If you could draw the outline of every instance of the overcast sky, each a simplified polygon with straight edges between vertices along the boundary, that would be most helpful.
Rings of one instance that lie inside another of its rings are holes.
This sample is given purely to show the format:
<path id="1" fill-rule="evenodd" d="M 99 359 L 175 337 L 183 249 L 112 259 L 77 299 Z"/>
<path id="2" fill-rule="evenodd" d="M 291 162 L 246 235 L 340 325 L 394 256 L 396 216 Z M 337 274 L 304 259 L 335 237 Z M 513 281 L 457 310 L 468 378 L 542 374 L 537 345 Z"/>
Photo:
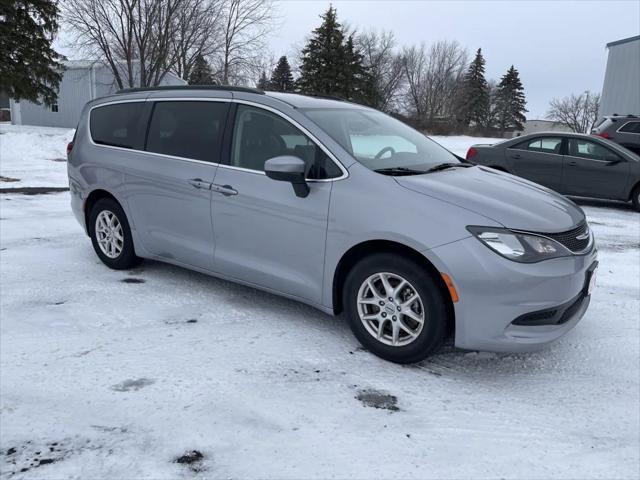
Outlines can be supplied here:
<path id="1" fill-rule="evenodd" d="M 393 31 L 399 45 L 429 43 L 443 39 L 456 40 L 473 52 L 481 47 L 486 60 L 487 78 L 499 79 L 512 63 L 520 72 L 525 89 L 529 118 L 543 118 L 550 98 L 589 90 L 600 92 L 606 65 L 606 43 L 640 34 L 640 0 L 616 1 L 611 0 L 597 1 L 493 1 L 475 0 L 471 1 L 333 0 L 338 13 L 339 20 L 361 30 L 376 28 Z M 279 7 L 282 22 L 271 40 L 273 54 L 277 57 L 283 54 L 294 55 L 308 33 L 320 23 L 319 16 L 331 2 L 322 0 L 282 0 Z"/>
<path id="2" fill-rule="evenodd" d="M 309 33 L 321 23 L 319 16 L 332 3 L 337 9 L 339 20 L 359 30 L 382 29 L 394 32 L 399 47 L 424 42 L 428 44 L 440 40 L 457 40 L 473 54 L 477 48 L 482 48 L 486 61 L 487 78 L 498 80 L 512 64 L 519 70 L 525 89 L 529 119 L 544 118 L 549 101 L 553 98 L 589 90 L 600 93 L 605 72 L 607 52 L 605 46 L 609 42 L 640 34 L 640 0 L 582 0 L 578 1 L 528 0 L 497 1 L 475 0 L 443 0 L 437 1 L 415 0 L 281 0 L 277 2 L 280 19 L 269 40 L 271 53 L 276 58 L 284 54 L 295 58 Z M 58 41 L 55 46 L 72 59 L 79 55 Z"/>

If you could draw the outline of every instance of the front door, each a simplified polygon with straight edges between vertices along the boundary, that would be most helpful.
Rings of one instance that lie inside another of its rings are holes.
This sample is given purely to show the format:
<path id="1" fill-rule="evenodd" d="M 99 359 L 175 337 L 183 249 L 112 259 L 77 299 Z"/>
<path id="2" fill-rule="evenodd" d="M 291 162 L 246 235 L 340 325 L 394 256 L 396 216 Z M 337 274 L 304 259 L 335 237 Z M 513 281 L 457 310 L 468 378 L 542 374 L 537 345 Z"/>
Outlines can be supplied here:
<path id="1" fill-rule="evenodd" d="M 506 159 L 510 172 L 519 176 L 560 192 L 561 186 L 563 162 L 562 149 L 562 137 L 556 136 L 550 136 L 548 137 L 537 137 L 525 141 L 511 148 L 506 149 Z"/>
<path id="2" fill-rule="evenodd" d="M 151 253 L 167 259 L 210 270 L 213 263 L 213 230 L 211 220 L 211 186 L 220 158 L 221 140 L 229 103 L 213 101 L 158 101 L 153 102 L 144 152 L 136 153 L 126 170 L 127 200 L 138 236 L 145 249 Z"/>
<path id="3" fill-rule="evenodd" d="M 564 161 L 565 165 L 563 173 L 563 193 L 571 195 L 619 199 L 624 199 L 624 191 L 628 180 L 629 166 L 628 162 L 612 150 L 598 142 L 582 138 L 569 138 L 567 154 Z"/>
<path id="4" fill-rule="evenodd" d="M 221 165 L 216 172 L 213 188 L 213 219 L 215 238 L 214 268 L 218 273 L 246 282 L 319 303 L 321 298 L 328 212 L 332 183 L 330 179 L 342 175 L 342 171 L 308 136 L 277 113 L 253 106 L 239 104 L 235 116 L 233 137 L 229 146 L 228 165 Z M 265 160 L 281 155 L 293 155 L 305 160 L 311 193 L 305 198 L 296 197 L 291 183 L 269 179 L 264 173 Z"/>

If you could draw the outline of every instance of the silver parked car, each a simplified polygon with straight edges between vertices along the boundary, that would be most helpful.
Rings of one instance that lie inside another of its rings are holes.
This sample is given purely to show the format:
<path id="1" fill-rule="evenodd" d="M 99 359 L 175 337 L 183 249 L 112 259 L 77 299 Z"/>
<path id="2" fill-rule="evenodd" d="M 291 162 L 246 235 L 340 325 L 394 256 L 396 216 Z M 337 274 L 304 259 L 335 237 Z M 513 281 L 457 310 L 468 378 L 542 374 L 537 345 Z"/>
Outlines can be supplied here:
<path id="1" fill-rule="evenodd" d="M 332 314 L 344 313 L 355 335 L 366 348 L 385 359 L 402 363 L 419 361 L 431 353 L 452 333 L 459 348 L 512 352 L 539 348 L 563 335 L 576 325 L 588 307 L 597 265 L 595 244 L 581 208 L 540 185 L 495 170 L 466 163 L 418 132 L 379 111 L 342 101 L 237 88 L 185 88 L 131 90 L 89 103 L 83 111 L 73 144 L 69 145 L 68 169 L 73 211 L 91 239 L 97 255 L 109 268 L 127 269 L 143 258 L 160 260 L 293 298 Z"/>
<path id="2" fill-rule="evenodd" d="M 640 211 L 640 157 L 631 151 L 607 139 L 576 133 L 541 132 L 518 137 L 490 145 L 473 145 L 467 152 L 466 159 L 474 163 L 517 175 L 566 195 L 627 201 L 631 201 L 636 209 Z"/>
<path id="3" fill-rule="evenodd" d="M 610 140 L 626 148 L 639 155 L 640 155 L 640 117 L 633 115 L 622 115 L 613 115 L 604 117 L 600 121 L 594 128 L 591 133 L 596 136 Z"/>

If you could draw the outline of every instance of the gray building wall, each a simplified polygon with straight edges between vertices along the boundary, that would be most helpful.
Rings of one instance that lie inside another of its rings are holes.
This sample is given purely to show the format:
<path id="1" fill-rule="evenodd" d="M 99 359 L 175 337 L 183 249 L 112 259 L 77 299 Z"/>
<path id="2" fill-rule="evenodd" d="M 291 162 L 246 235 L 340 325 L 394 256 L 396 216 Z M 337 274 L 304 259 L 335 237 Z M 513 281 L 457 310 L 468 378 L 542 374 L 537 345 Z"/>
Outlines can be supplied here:
<path id="1" fill-rule="evenodd" d="M 632 114 L 640 115 L 640 35 L 607 44 L 608 57 L 599 111 L 599 118 L 616 113 L 621 115 Z"/>
<path id="2" fill-rule="evenodd" d="M 91 70 L 86 68 L 69 68 L 65 73 L 59 87 L 57 106 L 58 110 L 56 113 L 53 108 L 23 100 L 19 103 L 21 123 L 27 125 L 32 125 L 62 127 L 76 127 L 83 105 L 91 99 Z"/>
<path id="3" fill-rule="evenodd" d="M 57 104 L 51 107 L 27 101 L 11 102 L 12 122 L 17 124 L 74 128 L 77 124 L 83 107 L 90 100 L 115 93 L 118 89 L 114 77 L 109 68 L 101 64 L 84 61 L 74 61 L 66 63 L 66 69 L 59 87 Z M 178 77 L 168 74 L 160 84 L 165 85 L 182 85 L 186 83 Z"/>

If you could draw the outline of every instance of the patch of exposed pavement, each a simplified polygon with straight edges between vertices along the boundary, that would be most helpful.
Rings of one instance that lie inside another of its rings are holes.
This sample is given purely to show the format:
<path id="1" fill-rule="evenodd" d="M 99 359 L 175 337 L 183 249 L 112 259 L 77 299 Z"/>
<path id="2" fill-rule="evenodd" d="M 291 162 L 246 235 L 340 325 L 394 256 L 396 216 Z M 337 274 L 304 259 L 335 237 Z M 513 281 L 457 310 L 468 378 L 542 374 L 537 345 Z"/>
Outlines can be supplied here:
<path id="1" fill-rule="evenodd" d="M 110 388 L 115 391 L 120 392 L 136 391 L 155 383 L 155 381 L 151 379 L 143 378 L 136 379 L 127 379 L 120 383 L 111 386 Z"/>
<path id="2" fill-rule="evenodd" d="M 361 402 L 366 407 L 370 407 L 378 409 L 384 409 L 393 412 L 399 411 L 398 400 L 396 396 L 380 390 L 372 389 L 363 389 L 358 392 L 355 398 Z"/>

